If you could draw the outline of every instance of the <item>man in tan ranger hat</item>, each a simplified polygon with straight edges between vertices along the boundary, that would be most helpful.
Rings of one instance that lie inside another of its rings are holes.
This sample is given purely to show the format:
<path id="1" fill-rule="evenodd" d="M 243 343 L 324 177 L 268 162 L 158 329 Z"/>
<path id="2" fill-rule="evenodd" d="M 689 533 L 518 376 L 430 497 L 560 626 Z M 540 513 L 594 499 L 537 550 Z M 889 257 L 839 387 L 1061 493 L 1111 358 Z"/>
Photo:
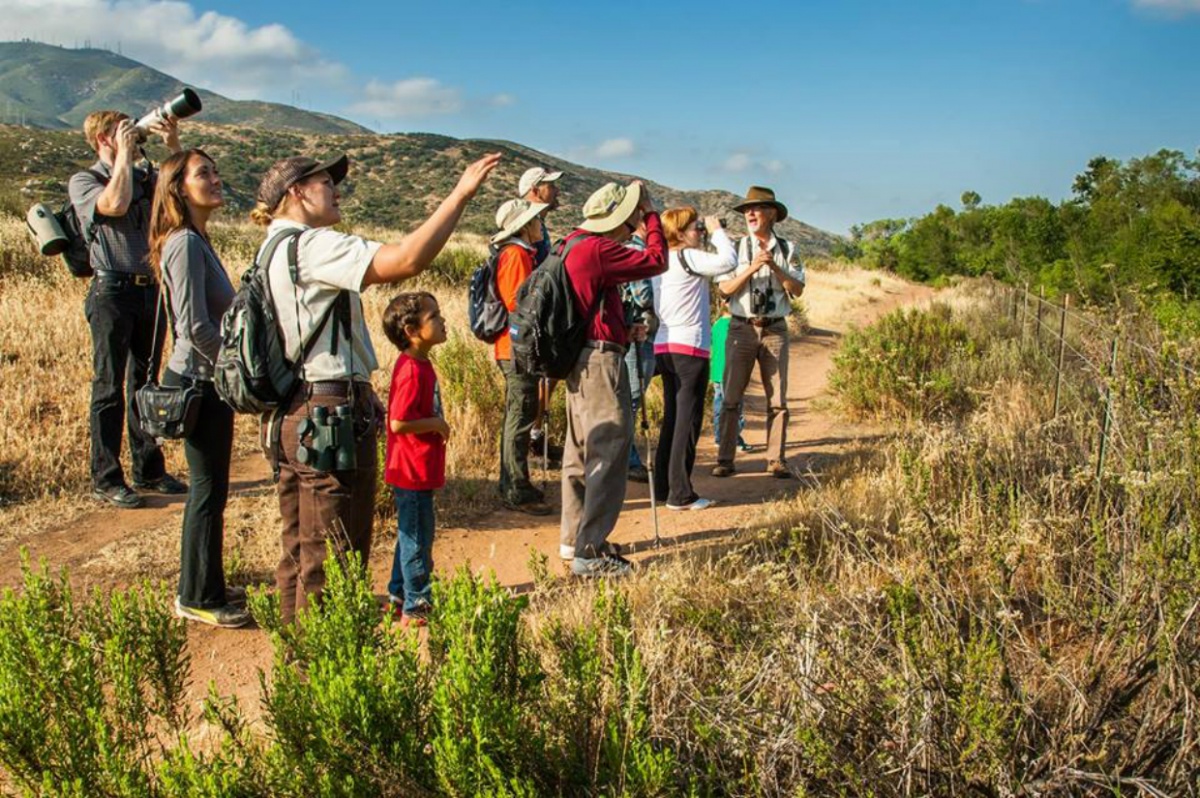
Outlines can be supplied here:
<path id="1" fill-rule="evenodd" d="M 620 576 L 629 573 L 632 567 L 607 540 L 620 514 L 625 497 L 629 449 L 633 439 L 630 384 L 624 358 L 630 337 L 619 290 L 620 284 L 661 274 L 667 269 L 667 248 L 661 221 L 642 182 L 636 181 L 625 187 L 611 182 L 590 196 L 583 208 L 585 220 L 565 241 L 572 246 L 564 263 L 579 312 L 590 318 L 586 342 L 567 380 L 567 428 L 562 467 L 562 509 L 560 556 L 572 558 L 572 572 L 581 577 Z M 647 233 L 644 251 L 624 246 L 643 219 Z"/>
<path id="2" fill-rule="evenodd" d="M 787 316 L 792 310 L 791 299 L 803 293 L 805 282 L 804 267 L 795 256 L 795 246 L 774 234 L 774 226 L 787 217 L 787 209 L 769 188 L 751 186 L 746 199 L 735 207 L 745 218 L 750 233 L 738 243 L 738 268 L 717 284 L 721 294 L 727 298 L 732 318 L 728 331 L 723 385 L 724 397 L 720 419 L 720 441 L 717 466 L 712 471 L 713 476 L 726 477 L 734 473 L 734 460 L 739 432 L 738 425 L 745 390 L 757 362 L 767 402 L 767 472 L 776 478 L 792 477 L 785 458 L 789 414 L 787 402 L 788 338 Z"/>

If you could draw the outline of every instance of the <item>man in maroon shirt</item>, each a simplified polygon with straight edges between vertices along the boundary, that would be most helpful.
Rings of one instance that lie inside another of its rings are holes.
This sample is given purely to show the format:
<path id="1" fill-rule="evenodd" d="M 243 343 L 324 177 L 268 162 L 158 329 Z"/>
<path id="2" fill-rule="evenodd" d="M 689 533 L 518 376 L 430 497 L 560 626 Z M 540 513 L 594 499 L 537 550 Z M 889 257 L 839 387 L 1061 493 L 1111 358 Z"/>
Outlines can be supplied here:
<path id="1" fill-rule="evenodd" d="M 618 288 L 620 284 L 661 274 L 667 270 L 667 247 L 661 223 L 648 192 L 639 180 L 626 187 L 611 182 L 593 194 L 583 206 L 585 221 L 566 240 L 584 237 L 570 252 L 564 267 L 574 290 L 577 309 L 586 315 L 603 296 L 589 326 L 587 341 L 567 381 L 567 428 L 562 470 L 561 554 L 573 551 L 572 573 L 585 577 L 626 575 L 632 567 L 607 541 L 620 513 L 625 498 L 629 448 L 633 439 L 630 387 L 624 356 L 630 337 Z M 623 246 L 644 218 L 647 245 L 643 252 Z M 644 328 L 635 334 L 645 336 Z"/>

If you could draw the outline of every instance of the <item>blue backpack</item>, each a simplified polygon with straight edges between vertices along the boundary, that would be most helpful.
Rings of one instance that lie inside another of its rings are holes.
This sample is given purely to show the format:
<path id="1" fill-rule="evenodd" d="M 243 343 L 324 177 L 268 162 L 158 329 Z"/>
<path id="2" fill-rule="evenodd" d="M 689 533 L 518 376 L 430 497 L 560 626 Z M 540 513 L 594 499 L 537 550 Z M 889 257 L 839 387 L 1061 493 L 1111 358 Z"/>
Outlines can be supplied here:
<path id="1" fill-rule="evenodd" d="M 494 343 L 508 327 L 509 321 L 508 310 L 499 296 L 497 284 L 497 270 L 499 251 L 493 246 L 489 246 L 489 257 L 473 272 L 468 292 L 468 317 L 470 329 L 476 338 L 487 343 Z"/>

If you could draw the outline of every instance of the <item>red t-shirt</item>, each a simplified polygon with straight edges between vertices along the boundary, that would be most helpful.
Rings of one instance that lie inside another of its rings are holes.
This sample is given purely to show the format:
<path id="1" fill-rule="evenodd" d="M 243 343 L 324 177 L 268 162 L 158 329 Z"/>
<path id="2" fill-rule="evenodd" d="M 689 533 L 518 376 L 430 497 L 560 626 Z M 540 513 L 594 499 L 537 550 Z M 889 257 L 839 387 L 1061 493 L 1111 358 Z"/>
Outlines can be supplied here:
<path id="1" fill-rule="evenodd" d="M 395 434 L 388 423 L 385 480 L 390 486 L 411 490 L 426 490 L 442 488 L 445 481 L 445 440 L 436 432 L 416 434 Z M 402 353 L 394 366 L 389 393 L 388 420 L 413 421 L 442 415 L 435 370 L 429 361 L 421 360 Z"/>
<path id="2" fill-rule="evenodd" d="M 668 266 L 666 242 L 659 214 L 653 212 L 646 214 L 646 247 L 644 251 L 635 250 L 600 236 L 594 236 L 575 245 L 568 256 L 566 270 L 576 297 L 576 307 L 583 314 L 589 313 L 601 292 L 604 298 L 597 313 L 590 323 L 587 336 L 588 340 L 609 341 L 622 345 L 628 345 L 628 334 L 619 289 L 620 284 L 656 276 L 665 272 Z M 568 236 L 567 240 L 584 235 L 583 231 L 577 230 Z"/>

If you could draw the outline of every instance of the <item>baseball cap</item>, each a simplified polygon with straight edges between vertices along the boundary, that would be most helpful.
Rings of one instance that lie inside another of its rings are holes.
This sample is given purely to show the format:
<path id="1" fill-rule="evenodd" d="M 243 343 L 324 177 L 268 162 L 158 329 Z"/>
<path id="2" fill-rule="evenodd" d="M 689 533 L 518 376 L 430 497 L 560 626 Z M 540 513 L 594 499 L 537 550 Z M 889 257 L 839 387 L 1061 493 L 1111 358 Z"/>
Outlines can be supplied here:
<path id="1" fill-rule="evenodd" d="M 518 196 L 523 197 L 532 189 L 540 183 L 557 181 L 564 173 L 560 171 L 553 172 L 549 171 L 542 167 L 532 167 L 524 172 L 520 179 L 518 189 Z"/>
<path id="2" fill-rule="evenodd" d="M 346 177 L 348 170 L 348 158 L 345 153 L 323 162 L 307 156 L 299 156 L 283 159 L 273 164 L 263 176 L 255 199 L 272 210 L 277 207 L 289 188 L 301 180 L 321 172 L 328 172 L 336 186 Z"/>

